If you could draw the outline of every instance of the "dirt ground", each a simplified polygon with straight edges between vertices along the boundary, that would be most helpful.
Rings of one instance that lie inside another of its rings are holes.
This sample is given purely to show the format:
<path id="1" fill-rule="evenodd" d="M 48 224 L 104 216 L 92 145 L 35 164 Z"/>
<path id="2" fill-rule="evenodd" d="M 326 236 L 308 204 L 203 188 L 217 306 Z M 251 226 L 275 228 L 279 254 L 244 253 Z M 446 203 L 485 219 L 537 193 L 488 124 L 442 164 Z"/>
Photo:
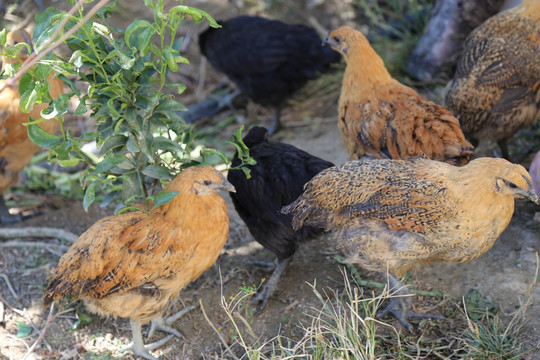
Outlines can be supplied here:
<path id="1" fill-rule="evenodd" d="M 449 298 L 443 301 L 421 298 L 414 303 L 417 309 L 433 307 L 433 311 L 449 314 L 447 319 L 434 321 L 439 332 L 458 332 L 462 324 L 458 309 L 461 298 L 473 288 L 498 306 L 503 319 L 508 321 L 529 294 L 533 300 L 526 310 L 527 322 L 523 331 L 525 344 L 529 349 L 540 346 L 540 284 L 532 285 L 538 264 L 537 255 L 540 250 L 540 224 L 532 219 L 540 207 L 518 200 L 512 222 L 490 250 L 479 259 L 465 264 L 433 264 L 411 271 L 409 282 L 413 288 L 425 290 L 436 289 L 443 291 Z M 177 322 L 176 327 L 185 335 L 185 340 L 173 339 L 152 354 L 169 359 L 229 358 L 216 332 L 227 342 L 233 343 L 233 327 L 222 305 L 240 292 L 243 286 L 256 285 L 272 272 L 253 265 L 250 260 L 274 261 L 273 254 L 255 242 L 234 209 L 228 196 L 224 194 L 230 217 L 230 237 L 217 263 L 197 280 L 182 291 L 179 299 L 171 303 L 167 310 L 169 314 L 191 304 L 198 306 Z M 43 309 L 41 299 L 46 280 L 66 248 L 65 242 L 46 239 L 24 239 L 44 246 L 0 247 L 0 301 L 4 305 L 3 314 L 0 307 L 0 359 L 21 359 L 40 333 L 48 314 L 48 309 Z M 302 335 L 299 324 L 309 324 L 309 314 L 322 306 L 311 287 L 313 283 L 320 292 L 343 288 L 342 266 L 334 260 L 335 250 L 329 238 L 321 238 L 305 244 L 300 248 L 280 281 L 278 294 L 271 299 L 260 317 L 248 317 L 254 332 L 262 341 L 281 334 L 295 340 Z M 119 349 L 132 339 L 128 320 L 96 317 L 90 324 L 70 330 L 77 320 L 73 309 L 54 318 L 47 331 L 44 342 L 27 359 L 105 359 L 121 357 L 131 359 L 132 355 L 119 353 Z M 331 106 L 314 112 L 302 105 L 284 110 L 283 117 L 285 128 L 273 138 L 289 143 L 338 164 L 348 160 L 336 123 L 336 98 L 328 100 Z M 64 229 L 79 234 L 96 221 L 113 212 L 93 204 L 88 213 L 83 211 L 81 202 L 57 199 L 46 203 L 42 209 L 43 214 L 13 227 L 47 226 Z M 184 68 L 176 76 L 193 90 L 187 94 L 185 104 L 199 100 L 225 78 L 208 67 L 201 67 L 195 36 L 186 52 L 193 65 Z M 246 0 L 224 1 L 197 0 L 188 3 L 206 10 L 217 19 L 241 14 L 245 8 L 251 13 L 266 15 L 279 12 L 286 21 L 299 20 L 298 12 L 285 8 L 273 9 L 271 4 L 256 6 Z M 300 6 L 311 7 L 311 12 L 325 28 L 353 20 L 349 8 L 331 1 L 306 1 Z M 248 125 L 257 123 L 267 125 L 271 123 L 272 111 L 250 105 L 237 112 L 237 121 Z M 118 13 L 119 23 L 150 16 L 140 2 L 129 2 L 130 14 Z M 16 337 L 22 323 L 36 327 L 27 337 Z M 192 34 L 200 32 L 206 25 L 188 25 L 184 32 Z M 227 139 L 237 124 L 226 129 L 222 139 Z M 540 350 L 528 354 L 530 359 L 540 358 Z M 415 325 L 418 336 L 427 329 Z M 399 329 L 399 324 L 391 319 L 385 319 Z M 152 340 L 164 337 L 158 333 Z M 380 280 L 373 274 L 365 275 Z"/>

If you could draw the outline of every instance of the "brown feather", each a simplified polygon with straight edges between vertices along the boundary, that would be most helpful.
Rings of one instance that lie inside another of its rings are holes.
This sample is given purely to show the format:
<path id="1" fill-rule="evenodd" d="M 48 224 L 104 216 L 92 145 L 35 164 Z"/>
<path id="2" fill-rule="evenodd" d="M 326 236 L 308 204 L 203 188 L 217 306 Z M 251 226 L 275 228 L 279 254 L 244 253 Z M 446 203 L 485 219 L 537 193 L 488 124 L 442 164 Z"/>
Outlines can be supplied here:
<path id="1" fill-rule="evenodd" d="M 224 177 L 209 166 L 188 168 L 169 183 L 165 190 L 180 192 L 169 204 L 155 208 L 148 214 L 141 212 L 113 215 L 100 220 L 81 235 L 59 262 L 58 267 L 51 276 L 44 298 L 45 305 L 68 295 L 83 299 L 92 311 L 102 314 L 129 317 L 139 322 L 146 322 L 161 314 L 169 298 L 176 297 L 183 287 L 198 277 L 216 261 L 228 235 L 229 224 L 225 202 L 215 190 L 229 184 Z M 216 187 L 208 189 L 202 180 L 211 180 Z"/>
<path id="2" fill-rule="evenodd" d="M 477 140 L 499 141 L 508 139 L 519 129 L 529 125 L 540 116 L 540 0 L 525 0 L 520 6 L 502 12 L 490 18 L 472 32 L 466 42 L 450 89 L 446 97 L 446 102 L 450 110 L 457 116 L 466 135 Z"/>
<path id="3" fill-rule="evenodd" d="M 456 165 L 466 164 L 473 152 L 473 147 L 465 138 L 460 128 L 458 120 L 445 108 L 425 99 L 410 88 L 394 80 L 386 69 L 382 60 L 374 51 L 362 33 L 346 26 L 342 26 L 329 34 L 327 42 L 344 56 L 347 62 L 339 102 L 339 113 L 338 122 L 345 145 L 352 159 L 358 159 L 365 155 L 378 158 L 391 158 L 395 159 L 424 156 Z"/>
<path id="4" fill-rule="evenodd" d="M 352 161 L 323 171 L 306 184 L 304 194 L 282 211 L 293 214 L 293 228 L 299 228 L 306 225 L 319 226 L 335 232 L 337 242 L 352 262 L 356 262 L 368 269 L 384 272 L 387 268 L 392 273 L 402 277 L 413 265 L 435 261 L 464 262 L 477 258 L 490 248 L 508 224 L 514 211 L 514 197 L 526 197 L 538 203 L 538 198 L 533 190 L 530 176 L 522 166 L 513 164 L 503 159 L 479 158 L 460 168 L 428 159 Z"/>

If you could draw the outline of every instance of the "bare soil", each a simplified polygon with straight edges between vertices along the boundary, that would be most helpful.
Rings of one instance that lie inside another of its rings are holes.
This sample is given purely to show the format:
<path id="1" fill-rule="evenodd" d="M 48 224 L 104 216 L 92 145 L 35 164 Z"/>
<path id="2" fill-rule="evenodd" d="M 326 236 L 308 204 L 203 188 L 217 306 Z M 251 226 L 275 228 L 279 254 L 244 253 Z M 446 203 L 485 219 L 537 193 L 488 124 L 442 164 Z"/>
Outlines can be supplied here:
<path id="1" fill-rule="evenodd" d="M 530 293 L 533 303 L 526 308 L 527 321 L 523 333 L 523 342 L 529 348 L 537 348 L 540 343 L 540 285 L 533 285 L 540 247 L 540 224 L 532 219 L 540 208 L 531 203 L 518 201 L 512 222 L 490 250 L 477 260 L 463 264 L 432 264 L 411 271 L 408 280 L 413 288 L 424 290 L 439 289 L 448 296 L 443 301 L 419 297 L 415 301 L 416 309 L 444 313 L 448 318 L 417 326 L 413 337 L 417 338 L 426 333 L 435 333 L 442 337 L 458 334 L 466 327 L 460 310 L 462 297 L 474 288 L 488 300 L 496 304 L 503 319 L 507 322 Z M 152 354 L 168 359 L 230 358 L 216 333 L 231 345 L 236 335 L 222 305 L 241 292 L 241 287 L 261 284 L 261 279 L 270 275 L 271 270 L 258 268 L 250 260 L 274 261 L 274 256 L 253 240 L 246 227 L 235 211 L 228 196 L 224 194 L 230 217 L 230 237 L 217 263 L 196 281 L 185 288 L 167 310 L 168 315 L 193 303 L 198 306 L 177 322 L 176 326 L 185 336 L 184 340 L 174 338 Z M 48 315 L 48 309 L 43 309 L 41 300 L 47 277 L 55 267 L 63 250 L 56 247 L 26 247 L 0 247 L 0 300 L 4 307 L 0 314 L 0 359 L 21 359 L 38 336 Z M 303 334 L 301 325 L 310 324 L 309 314 L 322 305 L 314 293 L 312 286 L 331 297 L 332 290 L 340 290 L 343 286 L 342 266 L 334 258 L 336 252 L 330 239 L 324 237 L 304 244 L 299 250 L 279 283 L 279 291 L 269 302 L 260 317 L 249 317 L 249 307 L 244 312 L 255 334 L 263 341 L 280 334 L 298 340 Z M 120 353 L 119 349 L 132 339 L 128 320 L 94 317 L 94 322 L 70 330 L 77 320 L 73 309 L 53 319 L 47 331 L 44 341 L 28 359 L 104 359 L 120 357 L 131 359 L 133 355 Z M 335 121 L 337 96 L 321 102 L 330 106 L 312 111 L 313 105 L 300 103 L 283 111 L 284 128 L 274 139 L 293 144 L 313 154 L 337 163 L 349 160 Z M 28 220 L 15 227 L 44 226 L 64 229 L 79 234 L 99 219 L 113 212 L 93 204 L 88 213 L 83 211 L 81 201 L 57 199 L 44 203 L 42 215 Z M 197 0 L 188 4 L 205 9 L 216 18 L 225 18 L 247 12 L 282 18 L 287 21 L 307 21 L 300 10 L 311 2 L 300 2 L 299 8 L 276 5 L 253 4 L 242 1 Z M 225 78 L 208 67 L 201 67 L 195 37 L 186 52 L 193 64 L 175 75 L 192 90 L 186 97 L 186 104 L 199 100 Z M 350 8 L 328 0 L 310 12 L 326 27 L 351 20 Z M 253 105 L 236 111 L 236 120 L 247 124 L 270 124 L 273 111 Z M 128 23 L 134 18 L 151 17 L 141 2 L 130 2 L 129 11 L 116 14 L 120 23 Z M 36 327 L 27 337 L 16 337 L 21 323 Z M 61 245 L 66 244 L 56 239 L 24 239 L 30 241 Z M 206 26 L 189 24 L 185 32 L 199 33 Z M 224 128 L 219 141 L 223 142 L 238 124 Z M 540 350 L 527 354 L 528 359 L 540 358 Z M 384 320 L 406 333 L 393 318 Z M 212 118 L 200 126 L 210 126 L 218 121 Z M 380 280 L 376 274 L 364 273 L 366 277 Z M 159 340 L 164 336 L 158 332 L 151 341 Z M 230 111 L 217 117 L 223 119 L 232 115 Z M 125 1 L 119 5 L 127 9 Z M 237 355 L 243 355 L 236 347 Z"/>

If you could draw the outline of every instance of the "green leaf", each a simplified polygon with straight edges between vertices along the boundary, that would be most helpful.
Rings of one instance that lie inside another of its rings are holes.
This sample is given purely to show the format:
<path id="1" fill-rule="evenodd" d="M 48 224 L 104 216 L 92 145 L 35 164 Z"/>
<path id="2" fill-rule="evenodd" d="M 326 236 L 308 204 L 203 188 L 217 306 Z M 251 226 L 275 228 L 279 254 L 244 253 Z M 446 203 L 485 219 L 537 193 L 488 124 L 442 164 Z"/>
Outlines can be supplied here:
<path id="1" fill-rule="evenodd" d="M 116 211 L 115 212 L 116 215 L 121 214 L 128 212 L 142 211 L 144 209 L 142 209 L 138 207 L 131 206 L 127 206 L 121 208 Z"/>
<path id="2" fill-rule="evenodd" d="M 83 201 L 83 207 L 85 211 L 88 211 L 89 206 L 94 202 L 95 198 L 95 186 L 97 185 L 97 181 L 93 181 L 87 188 L 84 194 Z"/>
<path id="3" fill-rule="evenodd" d="M 59 136 L 51 134 L 42 129 L 38 125 L 34 124 L 33 125 L 29 125 L 27 130 L 28 136 L 33 143 L 39 146 L 44 148 L 48 148 L 58 144 L 62 142 L 63 138 Z"/>
<path id="4" fill-rule="evenodd" d="M 177 94 L 181 94 L 185 91 L 187 87 L 185 84 L 181 83 L 167 83 L 166 86 L 168 88 L 176 89 L 177 90 Z"/>
<path id="5" fill-rule="evenodd" d="M 126 143 L 126 148 L 128 152 L 132 153 L 136 153 L 140 152 L 140 149 L 136 142 L 135 138 L 131 133 L 128 140 Z"/>
<path id="6" fill-rule="evenodd" d="M 203 18 L 207 19 L 211 27 L 218 28 L 222 27 L 208 14 L 208 13 L 200 9 L 188 6 L 182 5 L 177 6 L 168 11 L 171 16 L 179 12 L 182 13 L 187 14 L 192 16 L 194 22 L 199 23 Z"/>
<path id="7" fill-rule="evenodd" d="M 249 179 L 251 178 L 251 169 L 248 168 L 244 166 L 245 167 L 241 167 L 241 169 L 248 180 Z"/>
<path id="8" fill-rule="evenodd" d="M 164 100 L 160 102 L 160 103 L 155 110 L 157 112 L 170 112 L 185 111 L 185 106 L 184 106 L 175 100 L 169 100 Z"/>
<path id="9" fill-rule="evenodd" d="M 160 150 L 174 152 L 182 151 L 183 150 L 181 146 L 176 142 L 164 137 L 159 136 L 154 138 L 152 144 L 153 150 L 156 151 Z"/>
<path id="10" fill-rule="evenodd" d="M 128 139 L 128 137 L 122 134 L 118 134 L 111 136 L 106 139 L 105 140 L 101 146 L 99 153 L 99 154 L 103 155 L 107 153 L 109 151 L 118 147 L 123 147 L 126 143 Z"/>
<path id="11" fill-rule="evenodd" d="M 35 87 L 29 89 L 23 93 L 22 92 L 19 105 L 20 107 L 22 112 L 27 113 L 29 113 L 32 109 L 39 96 L 38 92 L 39 88 L 39 84 L 35 83 Z"/>
<path id="12" fill-rule="evenodd" d="M 72 326 L 70 330 L 72 331 L 77 329 L 84 325 L 90 324 L 94 321 L 94 317 L 86 313 L 82 312 L 77 312 L 77 320 Z"/>
<path id="13" fill-rule="evenodd" d="M 33 89 L 34 85 L 32 76 L 30 72 L 25 72 L 19 81 L 19 86 L 18 91 L 19 89 L 19 94 L 22 94 L 28 91 Z"/>
<path id="14" fill-rule="evenodd" d="M 149 165 L 143 169 L 142 173 L 147 176 L 151 178 L 159 179 L 164 180 L 171 180 L 172 178 L 171 174 L 170 174 L 168 169 L 160 165 Z"/>
<path id="15" fill-rule="evenodd" d="M 67 160 L 63 160 L 57 159 L 58 164 L 59 164 L 63 167 L 67 167 L 74 166 L 81 162 L 82 160 L 78 158 L 72 157 L 71 157 Z"/>
<path id="16" fill-rule="evenodd" d="M 153 196 L 154 204 L 155 205 L 151 208 L 153 209 L 159 206 L 169 203 L 179 192 L 180 191 L 162 191 Z"/>
<path id="17" fill-rule="evenodd" d="M 127 159 L 123 156 L 118 156 L 109 154 L 96 166 L 95 171 L 98 173 L 103 173 L 109 170 L 115 166 L 125 161 Z"/>
<path id="18" fill-rule="evenodd" d="M 178 64 L 175 59 L 174 50 L 171 49 L 167 47 L 163 49 L 163 58 L 164 58 L 167 65 L 171 71 L 176 72 L 178 71 Z"/>
<path id="19" fill-rule="evenodd" d="M 18 330 L 17 333 L 17 337 L 19 338 L 23 338 L 31 334 L 32 332 L 32 327 L 31 327 L 24 323 L 20 321 L 17 321 Z"/>
<path id="20" fill-rule="evenodd" d="M 127 174 L 123 177 L 122 181 L 122 199 L 124 202 L 129 199 L 140 194 L 140 184 L 138 178 L 138 174 L 134 172 Z"/>
<path id="21" fill-rule="evenodd" d="M 131 56 L 130 55 L 119 48 L 118 48 L 113 51 L 113 54 L 118 55 L 117 62 L 121 67 L 122 69 L 126 70 L 130 70 L 135 62 L 135 58 Z M 120 76 L 120 72 L 114 75 L 116 75 Z M 114 77 L 113 79 L 110 80 L 114 80 Z"/>
<path id="22" fill-rule="evenodd" d="M 6 43 L 7 37 L 7 31 L 5 28 L 0 31 L 0 46 L 4 47 Z"/>

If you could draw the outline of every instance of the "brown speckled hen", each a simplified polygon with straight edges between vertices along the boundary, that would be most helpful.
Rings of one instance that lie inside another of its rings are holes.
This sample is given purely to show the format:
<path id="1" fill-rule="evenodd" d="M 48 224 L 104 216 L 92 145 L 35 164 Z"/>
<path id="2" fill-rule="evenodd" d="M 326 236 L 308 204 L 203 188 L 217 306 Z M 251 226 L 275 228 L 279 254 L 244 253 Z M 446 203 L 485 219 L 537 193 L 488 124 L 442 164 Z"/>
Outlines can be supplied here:
<path id="1" fill-rule="evenodd" d="M 502 12 L 490 18 L 472 32 L 466 42 L 449 91 L 446 97 L 447 107 L 458 117 L 465 135 L 476 140 L 483 141 L 487 146 L 498 141 L 504 157 L 509 158 L 505 142 L 518 130 L 529 125 L 540 116 L 540 0 L 524 0 L 520 6 Z"/>
<path id="2" fill-rule="evenodd" d="M 473 153 L 473 147 L 465 138 L 460 128 L 458 120 L 445 108 L 425 99 L 410 88 L 393 79 L 385 67 L 382 59 L 378 56 L 362 33 L 347 26 L 343 26 L 330 32 L 325 42 L 344 56 L 347 65 L 344 75 L 340 97 L 338 122 L 345 145 L 352 159 L 358 159 L 365 155 L 377 158 L 390 158 L 395 159 L 426 156 L 431 159 L 447 162 L 454 165 L 465 165 Z"/>
<path id="3" fill-rule="evenodd" d="M 19 106 L 20 96 L 18 88 L 6 87 L 0 94 L 0 224 L 8 224 L 22 220 L 21 216 L 10 215 L 4 201 L 2 194 L 12 185 L 18 181 L 20 173 L 40 148 L 28 138 L 27 129 L 23 124 L 29 122 L 29 116 L 36 120 L 41 118 L 40 112 L 47 107 L 48 103 L 36 104 L 29 114 L 22 112 Z M 25 30 L 17 30 L 8 33 L 6 43 L 10 45 L 27 42 L 31 47 L 31 36 Z M 54 99 L 63 93 L 63 82 L 54 76 L 52 71 L 47 79 L 50 96 Z M 59 127 L 57 119 L 49 119 L 38 124 L 41 128 L 50 133 L 54 133 Z M 7 64 L 18 62 L 22 63 L 27 57 L 26 53 L 21 53 L 18 59 L 8 58 L 3 58 L 2 71 L 6 68 Z M 0 84 L 4 84 L 5 80 L 1 80 Z"/>
<path id="4" fill-rule="evenodd" d="M 306 184 L 305 193 L 282 211 L 293 214 L 293 227 L 297 229 L 303 226 L 318 226 L 334 231 L 337 242 L 350 262 L 356 263 L 369 270 L 387 273 L 390 286 L 399 297 L 393 298 L 389 305 L 380 315 L 390 312 L 407 328 L 412 329 L 406 318 L 431 316 L 410 311 L 410 298 L 407 290 L 394 276 L 403 277 L 409 269 L 418 264 L 426 264 L 434 261 L 457 262 L 466 262 L 477 258 L 489 249 L 508 224 L 514 212 L 514 198 L 527 198 L 538 204 L 539 200 L 533 188 L 530 176 L 522 166 L 513 164 L 503 159 L 479 158 L 462 167 L 456 167 L 429 159 L 352 161 L 323 171 Z"/>
<path id="5" fill-rule="evenodd" d="M 234 187 L 218 172 L 209 166 L 187 168 L 168 184 L 165 190 L 179 192 L 171 202 L 153 209 L 149 214 L 139 211 L 110 216 L 100 220 L 83 233 L 60 260 L 58 267 L 51 276 L 43 298 L 45 307 L 56 300 L 69 295 L 83 300 L 90 311 L 100 314 L 130 318 L 133 340 L 131 347 L 134 354 L 147 359 L 154 359 L 142 343 L 141 324 L 151 321 L 152 325 L 149 337 L 156 330 L 162 330 L 180 337 L 180 333 L 170 326 L 175 316 L 164 321 L 162 313 L 169 299 L 177 296 L 182 288 L 197 278 L 216 261 L 228 237 L 229 223 L 225 202 L 217 192 L 221 189 L 234 192 Z"/>

